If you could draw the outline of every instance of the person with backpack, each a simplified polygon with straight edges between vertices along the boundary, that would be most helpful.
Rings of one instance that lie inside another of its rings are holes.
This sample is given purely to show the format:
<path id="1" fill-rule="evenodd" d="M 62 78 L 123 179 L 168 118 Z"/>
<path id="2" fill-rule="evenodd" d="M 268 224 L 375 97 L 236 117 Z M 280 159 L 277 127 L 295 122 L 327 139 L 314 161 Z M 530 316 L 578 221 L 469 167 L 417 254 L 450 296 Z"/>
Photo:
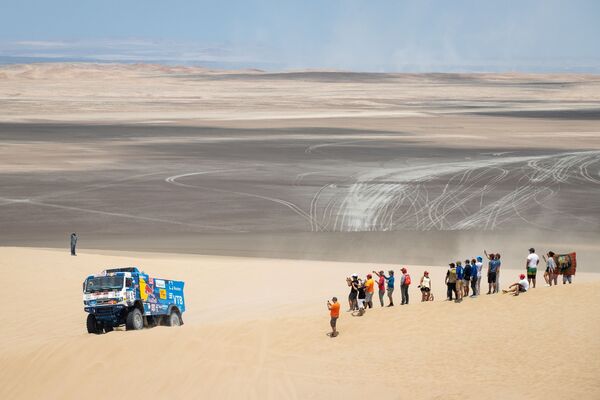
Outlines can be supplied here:
<path id="1" fill-rule="evenodd" d="M 452 301 L 452 293 L 454 293 L 456 298 L 458 297 L 456 287 L 457 276 L 456 271 L 455 263 L 450 263 L 449 265 L 450 267 L 446 275 L 445 282 L 447 286 L 447 299 L 448 301 Z"/>
<path id="2" fill-rule="evenodd" d="M 411 278 L 409 274 L 408 275 L 407 270 L 406 268 L 402 268 L 401 270 L 402 274 L 401 281 L 401 290 L 402 300 L 401 305 L 408 305 L 409 303 L 409 295 L 408 290 L 411 283 Z"/>

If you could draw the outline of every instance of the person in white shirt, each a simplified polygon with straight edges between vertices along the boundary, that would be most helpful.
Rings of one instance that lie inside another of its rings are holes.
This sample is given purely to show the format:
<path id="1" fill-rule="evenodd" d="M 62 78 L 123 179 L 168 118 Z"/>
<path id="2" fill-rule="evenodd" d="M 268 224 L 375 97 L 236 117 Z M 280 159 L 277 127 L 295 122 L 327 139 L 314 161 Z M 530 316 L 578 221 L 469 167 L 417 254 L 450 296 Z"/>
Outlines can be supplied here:
<path id="1" fill-rule="evenodd" d="M 529 254 L 527 257 L 526 264 L 527 278 L 530 285 L 534 288 L 536 287 L 536 283 L 537 267 L 540 261 L 539 257 L 535 252 L 535 248 L 529 248 Z"/>
<path id="2" fill-rule="evenodd" d="M 509 289 L 505 289 L 501 291 L 505 294 L 509 293 L 515 295 L 513 296 L 517 296 L 521 293 L 527 292 L 529 288 L 529 284 L 527 279 L 524 278 L 526 278 L 525 274 L 521 274 L 520 276 L 520 280 L 517 282 L 509 286 Z"/>

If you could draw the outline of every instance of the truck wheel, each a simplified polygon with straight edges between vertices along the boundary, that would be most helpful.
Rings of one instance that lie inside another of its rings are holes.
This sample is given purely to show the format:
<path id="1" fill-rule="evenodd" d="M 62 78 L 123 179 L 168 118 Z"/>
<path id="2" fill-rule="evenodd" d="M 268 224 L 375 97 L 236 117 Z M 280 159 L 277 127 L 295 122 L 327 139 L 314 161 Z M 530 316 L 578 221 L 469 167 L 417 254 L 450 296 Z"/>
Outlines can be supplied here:
<path id="1" fill-rule="evenodd" d="M 104 332 L 107 333 L 112 332 L 114 329 L 115 328 L 111 325 L 104 325 Z"/>
<path id="2" fill-rule="evenodd" d="M 126 317 L 126 330 L 140 330 L 143 328 L 144 324 L 143 318 L 142 314 L 140 310 L 136 308 L 135 308 L 129 312 Z"/>
<path id="3" fill-rule="evenodd" d="M 178 314 L 174 311 L 173 312 L 172 310 L 167 319 L 167 325 L 172 327 L 175 326 L 179 326 L 181 325 L 181 321 Z"/>
<path id="4" fill-rule="evenodd" d="M 88 314 L 86 322 L 87 330 L 89 334 L 99 334 L 101 333 L 101 329 L 94 315 L 90 314 Z"/>

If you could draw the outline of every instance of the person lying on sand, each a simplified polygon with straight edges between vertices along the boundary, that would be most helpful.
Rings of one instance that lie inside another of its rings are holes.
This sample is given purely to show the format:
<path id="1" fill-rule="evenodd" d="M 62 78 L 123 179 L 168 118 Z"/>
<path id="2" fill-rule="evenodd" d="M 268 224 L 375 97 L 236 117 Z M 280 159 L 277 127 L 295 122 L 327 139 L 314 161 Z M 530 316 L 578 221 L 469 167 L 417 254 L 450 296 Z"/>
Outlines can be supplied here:
<path id="1" fill-rule="evenodd" d="M 509 293 L 514 295 L 518 297 L 519 293 L 523 293 L 527 291 L 529 288 L 529 284 L 527 279 L 526 278 L 525 274 L 521 274 L 520 277 L 520 281 L 517 282 L 510 285 L 508 290 L 503 290 L 501 291 L 505 294 Z"/>
<path id="2" fill-rule="evenodd" d="M 330 337 L 336 337 L 338 334 L 336 327 L 337 323 L 337 319 L 339 318 L 340 309 L 340 305 L 337 300 L 337 297 L 333 297 L 331 301 L 327 301 L 327 305 L 328 309 L 330 312 L 330 323 L 332 330 Z"/>

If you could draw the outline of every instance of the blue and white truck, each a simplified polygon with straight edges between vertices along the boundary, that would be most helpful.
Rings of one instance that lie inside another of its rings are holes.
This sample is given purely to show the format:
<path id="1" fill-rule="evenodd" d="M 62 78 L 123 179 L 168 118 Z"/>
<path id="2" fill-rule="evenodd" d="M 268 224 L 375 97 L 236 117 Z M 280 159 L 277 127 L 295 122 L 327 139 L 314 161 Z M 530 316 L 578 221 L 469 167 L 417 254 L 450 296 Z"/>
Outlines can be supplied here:
<path id="1" fill-rule="evenodd" d="M 178 326 L 183 324 L 182 315 L 185 311 L 184 288 L 184 282 L 151 277 L 135 267 L 123 267 L 104 270 L 99 274 L 88 276 L 83 283 L 83 295 L 84 309 L 88 314 L 86 324 L 88 333 L 99 334 L 112 331 L 116 327 L 124 325 L 127 330 L 136 330 L 157 325 Z"/>

